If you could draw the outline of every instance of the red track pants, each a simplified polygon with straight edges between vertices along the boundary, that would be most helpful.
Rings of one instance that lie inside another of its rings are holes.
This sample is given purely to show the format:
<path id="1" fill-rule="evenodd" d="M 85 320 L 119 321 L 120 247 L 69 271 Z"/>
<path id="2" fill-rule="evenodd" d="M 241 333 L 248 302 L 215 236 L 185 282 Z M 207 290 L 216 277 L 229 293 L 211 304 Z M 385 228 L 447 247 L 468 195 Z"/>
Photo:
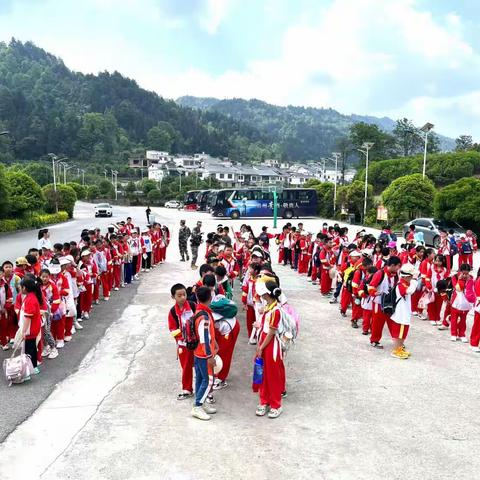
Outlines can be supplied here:
<path id="1" fill-rule="evenodd" d="M 102 273 L 99 280 L 96 281 L 101 282 L 102 288 L 103 297 L 107 299 L 110 295 L 109 276 L 108 272 L 103 272 L 105 273 Z"/>
<path id="2" fill-rule="evenodd" d="M 321 273 L 321 282 L 320 289 L 321 293 L 325 295 L 329 293 L 331 289 L 332 284 L 332 280 L 330 277 L 328 268 L 322 268 Z"/>
<path id="3" fill-rule="evenodd" d="M 278 347 L 277 356 L 274 361 L 273 355 L 274 345 L 276 340 L 272 339 L 268 345 L 264 349 L 262 357 L 264 362 L 263 371 L 263 381 L 259 389 L 260 405 L 268 405 L 273 409 L 281 408 L 281 396 L 285 388 L 286 383 L 284 362 L 280 357 L 280 347 Z"/>
<path id="4" fill-rule="evenodd" d="M 256 319 L 255 310 L 253 306 L 249 305 L 247 305 L 246 316 L 246 320 L 247 332 L 248 338 L 250 338 L 253 328 L 253 324 L 255 323 Z"/>
<path id="5" fill-rule="evenodd" d="M 434 297 L 434 301 L 428 304 L 427 307 L 428 317 L 430 321 L 440 321 L 441 310 L 442 308 L 443 303 L 443 299 L 441 295 L 435 292 Z"/>
<path id="6" fill-rule="evenodd" d="M 346 312 L 348 308 L 352 303 L 352 293 L 345 288 L 345 286 L 342 286 L 340 298 L 340 308 L 341 312 Z"/>
<path id="7" fill-rule="evenodd" d="M 380 342 L 383 333 L 383 329 L 385 324 L 389 318 L 389 316 L 383 313 L 379 304 L 375 303 L 373 304 L 372 319 L 371 333 L 370 342 Z"/>
<path id="8" fill-rule="evenodd" d="M 365 332 L 369 332 L 371 328 L 372 322 L 372 310 L 362 309 L 362 319 L 363 317 L 362 326 L 362 331 Z"/>
<path id="9" fill-rule="evenodd" d="M 219 348 L 218 354 L 221 358 L 223 363 L 222 369 L 216 376 L 222 381 L 226 380 L 229 374 L 230 369 L 234 350 L 237 339 L 240 332 L 240 325 L 238 321 L 237 321 L 233 329 L 229 334 L 225 335 L 220 335 L 217 331 L 215 338 L 218 344 Z"/>
<path id="10" fill-rule="evenodd" d="M 450 326 L 451 332 L 451 336 L 456 336 L 461 338 L 466 336 L 466 318 L 469 311 L 464 311 L 458 310 L 452 307 L 451 308 Z"/>
<path id="11" fill-rule="evenodd" d="M 93 285 L 91 284 L 87 284 L 85 285 L 86 291 L 81 293 L 80 296 L 80 302 L 81 312 L 84 313 L 90 313 L 92 307 L 93 293 Z"/>
<path id="12" fill-rule="evenodd" d="M 194 355 L 192 350 L 188 350 L 185 346 L 177 346 L 177 353 L 182 372 L 182 389 L 193 393 L 193 377 L 194 359 Z"/>
<path id="13" fill-rule="evenodd" d="M 66 317 L 62 315 L 62 318 L 58 320 L 52 320 L 51 325 L 51 333 L 54 338 L 56 341 L 60 340 L 64 340 L 65 334 L 65 327 Z"/>
<path id="14" fill-rule="evenodd" d="M 480 344 L 480 313 L 475 311 L 474 316 L 474 321 L 471 332 L 470 341 L 470 345 L 474 347 L 478 347 Z"/>
<path id="15" fill-rule="evenodd" d="M 120 288 L 121 284 L 121 275 L 122 265 L 114 265 L 113 268 L 113 287 L 116 288 Z"/>

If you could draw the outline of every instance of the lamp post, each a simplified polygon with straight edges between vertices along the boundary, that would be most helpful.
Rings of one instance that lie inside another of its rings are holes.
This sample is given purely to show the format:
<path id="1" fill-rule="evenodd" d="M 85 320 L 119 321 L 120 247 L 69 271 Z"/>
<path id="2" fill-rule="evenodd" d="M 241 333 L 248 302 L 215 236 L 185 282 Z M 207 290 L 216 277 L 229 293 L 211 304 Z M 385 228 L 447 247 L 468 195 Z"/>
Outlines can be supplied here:
<path id="1" fill-rule="evenodd" d="M 66 175 L 67 170 L 69 170 L 75 166 L 73 165 L 68 165 L 67 163 L 63 162 L 64 174 L 64 184 L 65 186 L 67 182 Z"/>
<path id="2" fill-rule="evenodd" d="M 111 170 L 112 176 L 112 184 L 114 185 L 115 193 L 115 199 L 117 202 L 118 198 L 118 193 L 117 189 L 118 181 L 118 171 Z M 113 179 L 115 179 L 115 182 L 113 182 Z"/>
<path id="3" fill-rule="evenodd" d="M 80 170 L 82 173 L 82 185 L 85 186 L 85 171 L 84 169 L 80 169 Z"/>
<path id="4" fill-rule="evenodd" d="M 364 142 L 361 149 L 357 149 L 366 156 L 365 182 L 364 201 L 363 215 L 363 219 L 365 219 L 367 208 L 368 185 L 368 179 L 369 157 L 369 150 L 374 146 L 374 142 Z"/>
<path id="5" fill-rule="evenodd" d="M 338 172 L 338 160 L 341 156 L 341 153 L 335 152 L 333 152 L 332 155 L 334 158 L 335 164 L 335 168 L 334 189 L 334 200 L 333 211 L 335 217 L 336 209 L 337 190 Z"/>
<path id="6" fill-rule="evenodd" d="M 57 214 L 58 212 L 58 204 L 57 193 L 56 174 L 56 165 L 60 165 L 61 161 L 67 158 L 68 157 L 63 157 L 59 159 L 55 154 L 51 153 L 47 155 L 51 158 L 52 162 L 53 184 L 54 186 L 55 198 L 55 207 Z"/>
<path id="7" fill-rule="evenodd" d="M 428 122 L 419 130 L 424 131 L 425 135 L 424 151 L 423 172 L 423 179 L 425 178 L 426 174 L 426 168 L 427 152 L 428 138 L 428 134 L 434 127 L 434 125 Z"/>

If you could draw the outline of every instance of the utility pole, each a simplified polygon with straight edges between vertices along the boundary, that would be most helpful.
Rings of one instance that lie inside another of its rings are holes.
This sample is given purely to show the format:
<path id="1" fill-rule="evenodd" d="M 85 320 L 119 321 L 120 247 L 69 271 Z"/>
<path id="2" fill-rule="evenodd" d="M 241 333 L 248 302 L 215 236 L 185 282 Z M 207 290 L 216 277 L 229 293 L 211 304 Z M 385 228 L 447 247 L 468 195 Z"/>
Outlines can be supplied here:
<path id="1" fill-rule="evenodd" d="M 369 150 L 374 146 L 374 142 L 364 142 L 361 149 L 357 149 L 366 156 L 365 180 L 364 198 L 363 219 L 364 220 L 366 216 L 367 207 L 368 187 L 368 179 L 369 157 Z"/>
<path id="2" fill-rule="evenodd" d="M 423 179 L 425 179 L 426 173 L 427 150 L 428 142 L 428 134 L 434 127 L 434 125 L 428 122 L 419 130 L 424 131 L 425 135 L 424 151 L 423 170 Z"/>
<path id="3" fill-rule="evenodd" d="M 117 202 L 118 198 L 118 187 L 117 189 L 118 183 L 118 171 L 111 170 L 112 178 L 112 184 L 114 185 L 115 193 L 115 199 Z M 115 178 L 115 182 L 114 180 Z"/>
<path id="4" fill-rule="evenodd" d="M 338 160 L 340 156 L 341 158 L 341 154 L 337 152 L 333 152 L 332 155 L 334 157 L 335 163 L 335 168 L 334 189 L 334 202 L 333 211 L 335 217 L 336 211 L 336 205 L 337 193 L 338 173 Z"/>

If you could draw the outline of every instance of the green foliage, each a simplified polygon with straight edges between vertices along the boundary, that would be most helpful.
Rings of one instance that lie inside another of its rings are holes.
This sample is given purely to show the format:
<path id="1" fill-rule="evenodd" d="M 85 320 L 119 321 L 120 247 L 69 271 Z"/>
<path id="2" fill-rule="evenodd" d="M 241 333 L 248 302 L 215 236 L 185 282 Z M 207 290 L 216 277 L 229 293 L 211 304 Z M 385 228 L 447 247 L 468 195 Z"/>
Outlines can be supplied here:
<path id="1" fill-rule="evenodd" d="M 8 169 L 6 175 L 6 180 L 8 185 L 9 195 L 9 204 L 8 213 L 12 216 L 22 215 L 28 211 L 29 212 L 35 211 L 44 207 L 45 199 L 40 186 L 28 175 L 14 169 Z"/>
<path id="2" fill-rule="evenodd" d="M 433 207 L 433 203 L 436 192 L 433 182 L 428 178 L 423 179 L 421 174 L 414 174 L 398 178 L 382 193 L 382 199 L 389 212 L 389 218 L 394 221 L 401 220 L 411 220 L 417 216 L 428 215 L 432 213 Z"/>
<path id="3" fill-rule="evenodd" d="M 139 188 L 142 191 L 144 195 L 148 195 L 149 192 L 153 190 L 158 190 L 158 182 L 157 182 L 153 180 L 147 179 L 142 181 Z"/>
<path id="4" fill-rule="evenodd" d="M 113 198 L 115 194 L 114 187 L 114 185 L 109 181 L 105 179 L 102 179 L 98 184 L 98 188 L 101 196 L 105 198 Z"/>
<path id="5" fill-rule="evenodd" d="M 147 134 L 147 144 L 149 148 L 154 150 L 170 152 L 172 148 L 174 141 L 178 138 L 179 134 L 172 126 L 169 122 L 159 122 L 158 124 L 150 129 Z"/>
<path id="6" fill-rule="evenodd" d="M 434 208 L 435 216 L 439 218 L 458 222 L 464 226 L 477 230 L 480 222 L 480 180 L 473 178 L 463 178 L 454 183 L 443 188 L 437 195 L 434 202 Z"/>
<path id="7" fill-rule="evenodd" d="M 0 220 L 0 232 L 12 232 L 23 229 L 38 228 L 48 225 L 59 223 L 67 221 L 69 217 L 67 212 L 61 211 L 54 214 L 32 214 L 25 218 L 15 219 L 6 219 Z"/>
<path id="8" fill-rule="evenodd" d="M 87 187 L 80 184 L 76 182 L 70 182 L 66 185 L 70 187 L 75 191 L 78 200 L 82 200 L 86 199 L 87 193 Z"/>
<path id="9" fill-rule="evenodd" d="M 467 151 L 472 149 L 473 147 L 473 140 L 471 135 L 462 135 L 455 139 L 455 142 L 456 146 L 455 150 L 458 151 Z"/>
<path id="10" fill-rule="evenodd" d="M 339 188 L 337 194 L 337 204 L 342 205 L 347 209 L 349 213 L 354 213 L 356 220 L 360 220 L 363 216 L 363 212 L 365 191 L 365 183 L 358 180 L 348 185 Z M 373 187 L 369 184 L 367 188 L 367 211 L 373 206 Z"/>
<path id="11" fill-rule="evenodd" d="M 406 118 L 396 120 L 395 128 L 392 133 L 396 137 L 400 150 L 400 154 L 404 157 L 410 156 L 420 152 L 422 150 L 424 143 L 412 121 Z"/>
<path id="12" fill-rule="evenodd" d="M 130 181 L 126 186 L 125 189 L 125 194 L 128 199 L 132 199 L 134 196 L 137 189 L 135 183 Z"/>
<path id="13" fill-rule="evenodd" d="M 426 175 L 433 181 L 436 186 L 442 187 L 464 177 L 469 177 L 480 172 L 480 152 L 468 151 L 466 152 L 453 152 L 438 154 L 428 154 L 427 161 Z M 410 174 L 422 172 L 423 160 L 423 155 L 417 155 L 417 156 L 398 159 L 385 160 L 374 162 L 369 165 L 369 180 L 374 186 L 375 194 L 379 194 L 386 188 L 397 178 Z M 365 173 L 364 169 L 357 173 L 357 178 L 361 180 L 365 178 Z"/>
<path id="14" fill-rule="evenodd" d="M 63 210 L 67 212 L 70 218 L 72 219 L 74 207 L 77 197 L 75 190 L 71 187 L 67 185 L 58 184 L 55 191 L 53 184 L 49 184 L 42 189 L 46 199 L 46 211 L 50 213 L 55 213 L 57 206 L 59 210 Z"/>
<path id="15" fill-rule="evenodd" d="M 305 184 L 305 188 L 313 188 L 317 191 L 318 207 L 318 213 L 321 217 L 326 218 L 333 218 L 334 183 L 325 182 L 321 182 L 318 180 L 309 179 Z"/>
<path id="16" fill-rule="evenodd" d="M 0 218 L 4 217 L 9 211 L 10 193 L 8 183 L 5 167 L 0 163 Z"/>
<path id="17" fill-rule="evenodd" d="M 52 167 L 47 164 L 38 162 L 33 162 L 26 165 L 22 168 L 22 171 L 34 179 L 40 186 L 44 186 L 49 183 L 53 181 Z"/>
<path id="18" fill-rule="evenodd" d="M 155 189 L 149 191 L 147 197 L 149 202 L 154 205 L 157 205 L 163 202 L 161 201 L 164 200 L 164 195 L 159 190 Z"/>
<path id="19" fill-rule="evenodd" d="M 100 191 L 97 185 L 91 185 L 87 187 L 87 193 L 86 198 L 89 200 L 94 200 L 100 197 Z"/>
<path id="20" fill-rule="evenodd" d="M 370 124 L 363 122 L 362 121 L 351 126 L 349 132 L 349 139 L 354 149 L 360 149 L 365 142 L 372 142 L 375 144 L 369 152 L 369 160 L 375 160 L 383 158 L 388 158 L 395 157 L 397 152 L 396 141 L 395 137 L 383 131 L 376 125 Z M 361 163 L 364 164 L 366 160 L 362 154 L 361 159 Z"/>

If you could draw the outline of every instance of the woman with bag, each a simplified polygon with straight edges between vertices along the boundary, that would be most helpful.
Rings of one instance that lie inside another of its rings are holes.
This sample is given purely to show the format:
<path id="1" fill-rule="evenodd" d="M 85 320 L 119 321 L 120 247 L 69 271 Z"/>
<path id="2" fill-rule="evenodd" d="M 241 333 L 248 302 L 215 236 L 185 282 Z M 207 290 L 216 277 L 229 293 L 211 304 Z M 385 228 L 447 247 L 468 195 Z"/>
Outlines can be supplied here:
<path id="1" fill-rule="evenodd" d="M 278 338 L 277 333 L 281 318 L 279 299 L 282 293 L 276 282 L 268 281 L 266 282 L 258 282 L 257 293 L 265 302 L 266 304 L 262 318 L 262 323 L 260 336 L 256 353 L 256 358 L 263 358 L 263 381 L 259 388 L 259 396 L 260 402 L 256 410 L 256 416 L 265 416 L 269 407 L 268 418 L 277 418 L 282 412 L 281 400 L 285 385 L 285 369 L 283 361 L 282 349 Z"/>

